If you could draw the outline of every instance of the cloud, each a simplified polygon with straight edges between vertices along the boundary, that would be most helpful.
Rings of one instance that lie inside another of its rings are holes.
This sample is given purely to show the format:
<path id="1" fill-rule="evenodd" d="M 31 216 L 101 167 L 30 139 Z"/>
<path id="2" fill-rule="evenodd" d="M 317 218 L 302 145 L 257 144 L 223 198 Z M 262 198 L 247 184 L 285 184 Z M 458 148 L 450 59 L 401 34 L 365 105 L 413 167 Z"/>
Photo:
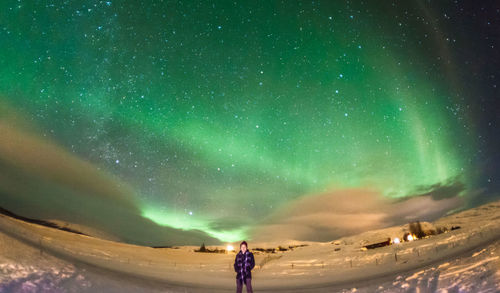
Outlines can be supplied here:
<path id="1" fill-rule="evenodd" d="M 216 244 L 221 242 L 201 231 L 193 230 L 187 231 L 161 226 L 141 216 L 139 205 L 134 197 L 132 188 L 110 174 L 99 170 L 93 164 L 81 159 L 57 145 L 30 132 L 12 126 L 12 120 L 2 119 L 0 123 L 0 192 L 0 206 L 20 215 L 41 219 L 56 219 L 89 226 L 117 236 L 125 242 L 147 245 L 174 245 L 189 244 L 198 245 L 204 242 L 208 244 Z"/>
<path id="2" fill-rule="evenodd" d="M 434 184 L 429 186 L 422 186 L 416 189 L 415 194 L 422 196 L 426 195 L 430 195 L 433 199 L 438 200 L 454 197 L 458 195 L 465 190 L 465 185 L 460 181 L 456 178 L 451 178 L 453 179 L 446 181 L 448 182 Z"/>
<path id="3" fill-rule="evenodd" d="M 88 196 L 104 198 L 115 200 L 118 205 L 134 210 L 136 206 L 131 195 L 131 188 L 113 178 L 110 175 L 98 170 L 95 166 L 85 161 L 80 159 L 49 141 L 43 140 L 31 134 L 24 132 L 13 127 L 4 122 L 0 121 L 0 132 L 2 136 L 0 143 L 0 162 L 4 166 L 3 170 L 7 170 L 20 176 L 25 175 L 39 180 L 87 194 Z"/>
<path id="4" fill-rule="evenodd" d="M 294 240 L 311 241 L 329 241 L 341 237 L 355 234 L 375 229 L 404 224 L 414 220 L 431 221 L 438 218 L 462 205 L 462 199 L 457 195 L 463 188 L 455 188 L 460 184 L 452 183 L 456 187 L 435 186 L 432 193 L 419 194 L 402 200 L 392 200 L 384 197 L 379 193 L 374 191 L 359 189 L 340 190 L 324 194 L 305 196 L 287 204 L 258 224 L 255 228 L 250 231 L 251 239 L 258 242 Z M 454 187 L 456 192 L 454 196 L 450 192 Z"/>

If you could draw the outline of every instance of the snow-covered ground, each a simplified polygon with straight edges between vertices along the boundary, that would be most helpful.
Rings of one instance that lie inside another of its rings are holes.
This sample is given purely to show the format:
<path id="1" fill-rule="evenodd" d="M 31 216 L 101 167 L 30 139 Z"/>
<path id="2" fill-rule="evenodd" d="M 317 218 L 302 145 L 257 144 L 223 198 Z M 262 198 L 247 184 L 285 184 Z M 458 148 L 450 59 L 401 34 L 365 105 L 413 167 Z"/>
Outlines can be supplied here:
<path id="1" fill-rule="evenodd" d="M 389 237 L 401 236 L 406 227 L 393 227 L 364 233 L 324 243 L 308 242 L 306 246 L 283 252 L 271 253 L 259 253 L 254 251 L 257 265 L 253 273 L 253 285 L 256 292 L 423 292 L 499 292 L 500 284 L 500 201 L 489 204 L 440 219 L 432 224 L 436 227 L 460 226 L 460 229 L 411 242 L 407 242 L 370 250 L 361 250 L 362 245 Z M 235 253 L 223 254 L 197 253 L 193 251 L 196 247 L 163 248 L 159 249 L 130 245 L 62 231 L 24 222 L 0 215 L 0 292 L 135 292 L 139 291 L 158 292 L 233 292 L 235 287 L 235 277 L 232 267 Z M 270 246 L 265 243 L 251 243 L 251 248 Z M 287 245 L 300 243 L 291 241 Z"/>

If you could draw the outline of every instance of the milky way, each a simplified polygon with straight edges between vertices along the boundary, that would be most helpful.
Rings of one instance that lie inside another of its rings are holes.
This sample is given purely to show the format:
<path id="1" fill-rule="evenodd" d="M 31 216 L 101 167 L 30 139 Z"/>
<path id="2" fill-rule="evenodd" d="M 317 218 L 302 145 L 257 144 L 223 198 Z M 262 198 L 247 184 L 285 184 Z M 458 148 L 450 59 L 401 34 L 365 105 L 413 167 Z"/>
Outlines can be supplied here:
<path id="1" fill-rule="evenodd" d="M 475 67 L 474 45 L 491 55 L 497 49 L 492 39 L 471 45 L 475 32 L 462 22 L 467 18 L 488 27 L 482 34 L 493 34 L 498 23 L 498 9 L 485 5 L 490 14 L 469 14 L 463 3 L 397 2 L 352 3 L 343 1 L 253 1 L 245 3 L 236 1 L 126 1 L 46 2 L 3 1 L 0 8 L 0 102 L 26 119 L 11 121 L 14 126 L 25 127 L 130 186 L 143 216 L 159 224 L 186 230 L 199 229 L 225 242 L 245 238 L 252 222 L 268 215 L 288 202 L 311 195 L 351 188 L 364 188 L 376 191 L 388 198 L 401 198 L 432 192 L 436 186 L 463 185 L 463 193 L 495 181 L 497 171 L 490 168 L 485 177 L 476 173 L 485 166 L 479 165 L 478 151 L 491 148 L 492 127 L 496 127 L 498 115 L 491 113 L 488 97 L 497 97 L 496 76 L 489 77 L 494 66 Z"/>

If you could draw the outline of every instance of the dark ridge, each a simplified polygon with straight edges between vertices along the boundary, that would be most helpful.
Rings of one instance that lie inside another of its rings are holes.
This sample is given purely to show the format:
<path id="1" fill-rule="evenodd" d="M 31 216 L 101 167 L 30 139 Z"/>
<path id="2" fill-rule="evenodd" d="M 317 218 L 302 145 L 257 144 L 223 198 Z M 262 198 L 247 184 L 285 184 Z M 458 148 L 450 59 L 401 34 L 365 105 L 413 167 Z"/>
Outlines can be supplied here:
<path id="1" fill-rule="evenodd" d="M 367 249 L 373 249 L 377 248 L 391 245 L 391 240 L 389 237 L 386 241 L 375 243 L 364 246 Z"/>
<path id="2" fill-rule="evenodd" d="M 22 216 L 16 214 L 12 212 L 1 207 L 0 208 L 0 214 L 13 218 L 27 222 L 43 226 L 60 230 L 72 233 L 88 236 L 91 236 L 76 230 L 70 228 L 64 227 L 62 227 L 54 223 L 48 221 L 36 219 L 29 218 Z"/>
<path id="3" fill-rule="evenodd" d="M 180 247 L 168 246 L 150 246 L 153 248 L 168 248 L 177 249 Z"/>
<path id="4" fill-rule="evenodd" d="M 216 248 L 212 250 L 206 248 L 204 244 L 204 242 L 198 250 L 194 250 L 195 252 L 210 253 L 225 253 L 226 251 L 227 250 L 221 249 Z"/>

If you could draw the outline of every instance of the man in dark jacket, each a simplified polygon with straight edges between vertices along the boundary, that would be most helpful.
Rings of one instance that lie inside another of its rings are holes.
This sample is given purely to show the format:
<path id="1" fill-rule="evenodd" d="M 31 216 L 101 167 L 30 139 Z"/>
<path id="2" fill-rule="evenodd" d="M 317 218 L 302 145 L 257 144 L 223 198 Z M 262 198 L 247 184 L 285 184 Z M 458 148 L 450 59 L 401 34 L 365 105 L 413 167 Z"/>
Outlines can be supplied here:
<path id="1" fill-rule="evenodd" d="M 255 261 L 252 252 L 247 250 L 247 244 L 244 240 L 240 245 L 240 250 L 235 258 L 234 266 L 235 272 L 237 272 L 236 280 L 237 286 L 237 293 L 242 293 L 243 284 L 246 284 L 247 293 L 253 293 L 251 283 L 251 271 L 255 265 Z"/>

